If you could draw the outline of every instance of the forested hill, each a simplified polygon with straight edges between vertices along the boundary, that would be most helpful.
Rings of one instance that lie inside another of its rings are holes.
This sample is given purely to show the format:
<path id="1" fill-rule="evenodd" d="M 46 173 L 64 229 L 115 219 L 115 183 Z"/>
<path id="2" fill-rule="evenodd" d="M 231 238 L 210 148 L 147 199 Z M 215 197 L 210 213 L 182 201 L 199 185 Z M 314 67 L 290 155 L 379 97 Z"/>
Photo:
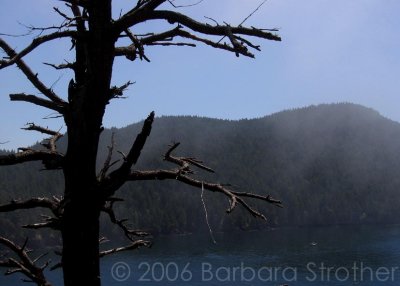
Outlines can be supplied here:
<path id="1" fill-rule="evenodd" d="M 175 154 L 185 156 L 195 156 L 218 172 L 213 176 L 199 172 L 195 175 L 219 182 L 232 184 L 236 190 L 268 193 L 284 201 L 285 208 L 281 209 L 265 204 L 257 204 L 270 220 L 268 225 L 311 225 L 377 223 L 400 223 L 400 124 L 383 117 L 373 110 L 355 104 L 329 104 L 286 111 L 257 119 L 233 121 L 194 117 L 162 117 L 155 120 L 151 136 L 137 165 L 138 169 L 176 167 L 162 161 L 162 157 L 171 142 L 182 142 Z M 129 218 L 135 226 L 163 233 L 207 231 L 203 207 L 199 190 L 174 181 L 151 182 L 126 184 L 117 195 L 125 198 L 127 202 L 119 204 L 119 212 L 122 218 Z M 0 168 L 0 199 L 2 203 L 13 197 L 24 197 L 45 195 L 51 192 L 62 193 L 62 176 L 53 172 L 38 172 L 40 163 Z M 225 197 L 208 192 L 205 197 L 211 227 L 215 230 L 249 229 L 265 227 L 265 223 L 252 217 L 238 208 L 230 216 L 225 213 L 228 203 Z M 140 122 L 121 129 L 105 130 L 100 151 L 99 166 L 107 153 L 106 145 L 110 142 L 111 132 L 115 132 L 116 149 L 126 153 L 141 127 Z M 0 230 L 6 234 L 16 230 L 16 226 L 24 220 L 33 221 L 36 217 L 21 210 L 17 217 L 0 214 Z M 106 232 L 117 230 L 106 227 Z"/>

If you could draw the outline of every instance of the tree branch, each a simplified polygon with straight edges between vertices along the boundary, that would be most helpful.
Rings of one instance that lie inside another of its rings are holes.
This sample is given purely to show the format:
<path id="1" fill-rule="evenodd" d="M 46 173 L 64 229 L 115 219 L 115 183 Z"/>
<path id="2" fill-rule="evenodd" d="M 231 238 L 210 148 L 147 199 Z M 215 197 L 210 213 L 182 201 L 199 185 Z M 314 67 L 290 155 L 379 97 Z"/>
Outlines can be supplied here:
<path id="1" fill-rule="evenodd" d="M 128 251 L 137 249 L 141 247 L 151 247 L 152 243 L 150 241 L 142 240 L 136 240 L 129 245 L 127 246 L 110 249 L 111 250 L 102 251 L 99 253 L 99 257 L 101 258 L 107 255 L 109 255 L 124 251 Z"/>
<path id="2" fill-rule="evenodd" d="M 47 169 L 58 169 L 62 166 L 63 162 L 64 156 L 58 152 L 46 150 L 36 150 L 25 148 L 19 148 L 23 151 L 7 155 L 0 155 L 0 165 L 13 165 L 33 161 L 42 161 L 46 168 Z"/>
<path id="3" fill-rule="evenodd" d="M 103 189 L 105 193 L 105 198 L 112 196 L 115 191 L 124 183 L 125 183 L 126 179 L 130 172 L 131 167 L 136 163 L 138 159 L 150 133 L 152 128 L 152 125 L 155 115 L 152 111 L 144 122 L 141 132 L 137 136 L 127 156 L 124 157 L 124 161 L 120 167 L 114 171 L 110 173 L 107 179 L 103 181 Z"/>
<path id="4" fill-rule="evenodd" d="M 43 82 L 39 80 L 38 75 L 33 72 L 26 64 L 22 59 L 20 55 L 15 52 L 5 41 L 0 38 L 0 46 L 7 54 L 12 60 L 6 61 L 0 61 L 0 69 L 11 64 L 8 64 L 11 62 L 16 64 L 20 70 L 24 73 L 27 78 L 34 86 L 36 88 L 45 96 L 52 101 L 62 105 L 63 106 L 67 106 L 67 103 L 54 93 L 55 92 L 46 86 L 45 86 Z"/>
<path id="5" fill-rule="evenodd" d="M 221 193 L 225 195 L 229 198 L 230 202 L 230 206 L 226 211 L 228 213 L 232 212 L 239 202 L 251 215 L 261 218 L 266 221 L 266 217 L 262 214 L 248 205 L 246 202 L 233 192 L 222 185 L 213 183 L 206 182 L 192 178 L 190 176 L 182 174 L 181 169 L 176 170 L 163 170 L 141 171 L 133 171 L 127 180 L 133 181 L 146 180 L 163 180 L 168 179 L 177 180 L 186 184 L 199 188 L 203 188 L 213 192 L 217 192 Z"/>
<path id="6" fill-rule="evenodd" d="M 132 61 L 136 59 L 136 55 L 138 54 L 140 59 L 143 60 L 144 58 L 147 62 L 151 62 L 150 61 L 145 55 L 143 45 L 136 35 L 135 35 L 128 29 L 126 29 L 125 32 L 126 34 L 132 42 L 132 45 L 130 45 L 130 50 L 134 51 L 123 54 L 125 55 L 127 59 Z M 118 52 L 118 48 L 117 47 L 116 52 Z"/>
<path id="7" fill-rule="evenodd" d="M 136 59 L 136 54 L 140 54 L 141 59 L 144 54 L 143 45 L 150 45 L 161 44 L 157 41 L 172 41 L 174 37 L 178 36 L 200 42 L 215 48 L 223 49 L 235 53 L 237 56 L 242 55 L 254 58 L 254 55 L 248 51 L 248 46 L 259 51 L 261 47 L 238 35 L 253 36 L 270 40 L 281 41 L 280 37 L 270 32 L 272 30 L 266 30 L 253 28 L 245 28 L 240 25 L 237 27 L 232 27 L 229 25 L 219 25 L 217 22 L 215 26 L 198 22 L 182 14 L 172 11 L 151 11 L 146 14 L 143 19 L 137 18 L 132 19 L 133 23 L 129 23 L 134 25 L 143 21 L 154 19 L 163 19 L 167 21 L 171 24 L 178 23 L 177 27 L 171 30 L 161 33 L 151 35 L 147 37 L 138 38 L 128 34 L 134 44 L 126 47 L 120 47 L 116 49 L 116 56 L 124 55 L 131 60 Z M 220 43 L 223 38 L 219 41 L 215 41 L 198 36 L 182 29 L 182 26 L 185 26 L 196 32 L 206 35 L 218 35 L 229 38 L 231 45 L 224 43 Z M 164 45 L 170 44 L 174 44 L 173 42 L 164 43 Z M 122 17 L 119 21 L 125 21 Z M 184 45 L 182 42 L 180 45 Z"/>
<path id="8" fill-rule="evenodd" d="M 31 131 L 37 131 L 44 134 L 51 135 L 51 137 L 45 140 L 49 141 L 46 143 L 42 143 L 42 145 L 46 147 L 48 149 L 53 152 L 56 152 L 56 142 L 64 135 L 56 131 L 51 130 L 47 128 L 46 128 L 36 125 L 33 123 L 27 123 L 27 127 L 21 129 Z"/>
<path id="9" fill-rule="evenodd" d="M 60 64 L 58 65 L 44 62 L 43 64 L 44 64 L 53 68 L 57 70 L 68 69 L 70 69 L 75 70 L 76 66 L 76 64 L 74 63 L 67 62 L 64 64 Z"/>
<path id="10" fill-rule="evenodd" d="M 207 182 L 189 177 L 193 173 L 189 165 L 194 163 L 192 161 L 187 159 L 189 158 L 177 157 L 172 156 L 171 154 L 179 145 L 179 143 L 175 143 L 166 153 L 164 159 L 181 167 L 177 168 L 179 169 L 169 170 L 134 171 L 132 171 L 128 179 L 129 181 L 147 180 L 162 180 L 169 179 L 176 180 L 195 187 L 221 193 L 228 197 L 230 205 L 227 211 L 229 213 L 233 211 L 235 207 L 239 204 L 247 210 L 252 215 L 266 220 L 265 216 L 247 204 L 247 202 L 243 200 L 244 197 L 258 199 L 272 204 L 276 206 L 282 207 L 281 201 L 273 199 L 270 195 L 265 196 L 249 193 L 235 192 L 227 188 L 221 184 Z M 208 170 L 209 168 L 201 164 L 199 165 L 193 164 L 199 167 Z"/>
<path id="11" fill-rule="evenodd" d="M 90 1 L 91 0 L 58 0 L 60 1 L 68 3 L 72 5 L 80 6 L 81 7 L 85 8 L 89 5 Z"/>
<path id="12" fill-rule="evenodd" d="M 202 164 L 203 162 L 195 158 L 189 157 L 176 157 L 171 155 L 171 153 L 181 144 L 178 142 L 170 146 L 170 148 L 169 148 L 164 156 L 164 160 L 171 162 L 180 166 L 181 166 L 180 171 L 183 172 L 189 172 L 191 173 L 190 169 L 190 165 L 193 165 L 199 168 L 207 171 L 212 173 L 216 172 L 214 170 Z"/>
<path id="13" fill-rule="evenodd" d="M 18 53 L 9 53 L 8 51 L 12 50 L 5 41 L 0 38 L 0 47 L 7 53 L 10 58 L 9 60 L 0 60 L 0 69 L 7 67 L 16 63 L 20 60 L 25 56 L 41 45 L 47 42 L 51 41 L 55 39 L 59 39 L 67 37 L 73 38 L 77 36 L 75 31 L 66 30 L 68 31 L 61 31 L 42 36 L 35 38 L 30 45 L 29 45 L 24 49 Z"/>
<path id="14" fill-rule="evenodd" d="M 30 224 L 24 225 L 21 227 L 28 229 L 35 229 L 50 228 L 54 230 L 61 230 L 61 223 L 60 218 L 60 214 L 58 211 L 58 216 L 57 218 L 49 216 L 43 215 L 42 216 L 44 220 L 44 222 Z"/>
<path id="15" fill-rule="evenodd" d="M 57 216 L 59 215 L 59 202 L 60 201 L 55 198 L 51 199 L 47 198 L 30 198 L 32 199 L 24 200 L 12 200 L 10 203 L 6 204 L 0 205 L 0 212 L 11 212 L 17 210 L 29 209 L 38 208 L 45 208 L 50 210 L 54 214 Z"/>
<path id="16" fill-rule="evenodd" d="M 178 42 L 154 42 L 147 45 L 150 46 L 181 46 L 192 47 L 196 47 L 196 44 L 192 43 Z"/>
<path id="17" fill-rule="evenodd" d="M 151 235 L 147 232 L 142 230 L 136 230 L 128 228 L 124 223 L 128 220 L 124 219 L 118 220 L 116 217 L 113 207 L 115 202 L 119 201 L 123 201 L 121 200 L 115 200 L 115 199 L 108 202 L 107 203 L 102 209 L 102 211 L 106 213 L 109 217 L 111 222 L 115 224 L 122 229 L 126 238 L 132 242 L 135 242 L 135 237 L 145 237 Z"/>
<path id="18" fill-rule="evenodd" d="M 100 172 L 98 176 L 98 180 L 100 181 L 104 180 L 105 177 L 108 171 L 111 166 L 118 162 L 119 161 L 116 161 L 112 163 L 111 162 L 112 157 L 115 144 L 114 135 L 114 131 L 111 136 L 111 145 L 107 146 L 108 150 L 108 154 L 103 166 L 103 167 L 100 171 Z"/>
<path id="19" fill-rule="evenodd" d="M 124 92 L 129 86 L 134 84 L 135 82 L 128 81 L 128 82 L 124 84 L 121 86 L 113 86 L 111 89 L 111 94 L 110 99 L 117 98 L 124 98 L 123 95 Z"/>
<path id="20" fill-rule="evenodd" d="M 199 0 L 196 2 L 191 4 L 183 5 L 177 5 L 172 2 L 175 0 L 168 0 L 169 3 L 175 8 L 182 8 L 195 6 L 199 4 L 205 0 Z"/>
<path id="21" fill-rule="evenodd" d="M 117 21 L 119 23 L 124 22 L 131 18 L 139 17 L 143 14 L 145 14 L 155 9 L 168 0 L 139 0 L 134 8 L 129 11 L 124 15 Z M 128 28 L 133 25 L 127 25 L 125 28 L 121 29 L 119 33 L 118 34 Z M 118 31 L 118 27 L 122 27 L 124 25 L 118 24 L 116 25 L 115 25 Z"/>
<path id="22" fill-rule="evenodd" d="M 281 38 L 277 35 L 263 29 L 251 28 L 242 27 L 242 26 L 233 27 L 226 25 L 219 25 L 213 26 L 205 24 L 198 22 L 191 18 L 183 14 L 177 12 L 164 10 L 165 11 L 159 10 L 161 11 L 152 11 L 148 16 L 147 20 L 166 20 L 170 23 L 178 23 L 189 28 L 194 31 L 204 34 L 213 35 L 225 35 L 229 32 L 234 34 L 238 34 L 257 37 L 276 41 L 281 41 Z"/>
<path id="23" fill-rule="evenodd" d="M 24 225 L 21 227 L 31 229 L 50 228 L 56 230 L 60 230 L 60 219 L 62 215 L 62 210 L 60 206 L 61 199 L 54 197 L 52 199 L 46 198 L 33 198 L 26 200 L 13 200 L 7 204 L 0 205 L 0 213 L 5 212 L 10 212 L 18 210 L 30 209 L 39 208 L 44 208 L 49 210 L 53 213 L 55 217 L 50 216 L 46 215 L 41 215 L 44 220 L 43 222 Z"/>
<path id="24" fill-rule="evenodd" d="M 169 36 L 172 39 L 177 36 L 193 40 L 199 42 L 203 43 L 214 48 L 222 49 L 228 51 L 233 52 L 237 52 L 237 49 L 224 43 L 225 44 L 221 44 L 217 42 L 197 36 L 190 33 L 186 31 L 181 29 L 181 26 L 178 26 L 178 27 L 168 32 L 164 33 L 164 35 L 161 34 L 156 35 L 145 38 L 142 39 L 145 45 L 151 45 L 157 40 L 162 40 L 160 39 L 156 39 L 162 36 L 166 36 L 165 37 L 166 40 Z M 255 56 L 249 52 L 245 49 L 240 49 L 241 53 L 242 54 L 246 56 L 253 57 Z M 251 45 L 248 46 L 254 47 L 255 46 L 248 41 L 245 41 L 246 44 L 250 43 Z"/>
<path id="25" fill-rule="evenodd" d="M 129 13 L 114 23 L 115 27 L 120 33 L 126 29 L 139 23 L 149 20 L 165 20 L 171 24 L 178 23 L 191 29 L 196 32 L 209 35 L 224 36 L 228 36 L 230 33 L 242 35 L 253 36 L 270 40 L 281 41 L 281 38 L 277 35 L 263 29 L 247 28 L 241 26 L 233 27 L 226 25 L 217 25 L 213 26 L 201 23 L 185 15 L 174 11 L 162 10 L 151 10 L 153 11 L 140 12 L 136 11 L 136 12 Z"/>
<path id="26" fill-rule="evenodd" d="M 235 46 L 230 46 L 225 43 L 221 44 L 222 43 L 217 42 L 194 35 L 184 30 L 182 30 L 182 26 L 178 25 L 177 27 L 171 30 L 162 33 L 150 35 L 150 36 L 139 38 L 136 37 L 134 43 L 128 46 L 122 47 L 117 47 L 115 50 L 115 56 L 124 56 L 128 59 L 134 61 L 137 57 L 137 53 L 141 59 L 145 58 L 148 62 L 149 60 L 144 54 L 144 50 L 143 46 L 158 45 L 167 45 L 188 46 L 195 47 L 196 45 L 192 43 L 180 43 L 172 42 L 175 37 L 180 37 L 203 43 L 214 48 L 222 49 L 228 51 L 254 58 L 254 55 L 248 51 L 245 45 L 260 51 L 260 47 L 241 37 L 237 36 L 232 36 L 234 40 Z M 239 45 L 238 39 L 241 43 Z M 166 42 L 159 42 L 161 41 L 168 41 Z"/>
<path id="27" fill-rule="evenodd" d="M 27 282 L 31 282 L 35 283 L 39 286 L 51 286 L 44 275 L 44 269 L 50 264 L 47 261 L 43 266 L 39 267 L 35 265 L 38 260 L 44 256 L 39 257 L 33 261 L 28 255 L 28 251 L 26 249 L 27 239 L 23 246 L 19 246 L 10 240 L 0 236 L 0 243 L 12 251 L 17 256 L 19 260 L 17 260 L 14 258 L 10 257 L 4 260 L 0 260 L 0 266 L 7 267 L 11 268 L 6 272 L 6 275 L 10 275 L 16 273 L 22 273 L 28 278 Z"/>
<path id="28" fill-rule="evenodd" d="M 64 104 L 60 104 L 57 102 L 51 101 L 44 99 L 38 97 L 34 95 L 28 95 L 24 93 L 20 93 L 18 94 L 10 94 L 10 100 L 13 101 L 23 101 L 35 104 L 56 111 L 61 114 L 65 114 L 65 106 Z"/>

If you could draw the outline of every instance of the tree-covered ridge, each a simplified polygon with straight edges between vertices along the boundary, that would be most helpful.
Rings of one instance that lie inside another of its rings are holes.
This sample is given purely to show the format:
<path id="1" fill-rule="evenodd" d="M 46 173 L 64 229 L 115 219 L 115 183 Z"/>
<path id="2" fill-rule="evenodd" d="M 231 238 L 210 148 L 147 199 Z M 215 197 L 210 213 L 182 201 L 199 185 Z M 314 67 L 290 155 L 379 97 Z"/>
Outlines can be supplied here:
<path id="1" fill-rule="evenodd" d="M 204 194 L 205 203 L 209 210 L 210 224 L 214 231 L 257 228 L 279 225 L 309 225 L 375 223 L 396 223 L 400 222 L 400 132 L 400 124 L 387 119 L 370 109 L 355 104 L 329 104 L 286 111 L 257 119 L 234 121 L 185 116 L 181 117 L 162 117 L 155 120 L 152 133 L 136 168 L 141 169 L 172 167 L 164 162 L 162 157 L 171 142 L 181 142 L 180 155 L 194 155 L 216 171 L 216 175 L 201 174 L 203 178 L 211 176 L 214 181 L 232 184 L 237 191 L 250 191 L 279 197 L 284 203 L 285 209 L 268 208 L 266 214 L 270 220 L 268 225 L 244 215 L 238 210 L 229 215 L 224 215 L 223 211 L 229 207 L 226 198 Z M 207 231 L 200 190 L 170 181 L 157 182 L 126 183 L 120 193 L 128 203 L 119 205 L 119 217 L 128 218 L 136 227 L 164 233 Z M 53 171 L 43 171 L 36 177 L 40 164 L 32 164 L 0 168 L 0 199 L 2 203 L 13 197 L 29 197 L 34 194 L 61 193 L 63 188 L 62 176 Z M 101 154 L 107 154 L 106 147 L 110 141 L 111 133 L 115 133 L 116 150 L 127 153 L 132 136 L 138 133 L 141 127 L 139 123 L 120 129 L 105 130 L 102 135 Z M 19 234 L 18 224 L 24 212 L 20 211 L 18 215 L 0 216 L 0 229 L 6 233 Z M 112 227 L 103 230 L 108 235 L 112 235 Z M 99 158 L 99 169 L 106 158 Z"/>

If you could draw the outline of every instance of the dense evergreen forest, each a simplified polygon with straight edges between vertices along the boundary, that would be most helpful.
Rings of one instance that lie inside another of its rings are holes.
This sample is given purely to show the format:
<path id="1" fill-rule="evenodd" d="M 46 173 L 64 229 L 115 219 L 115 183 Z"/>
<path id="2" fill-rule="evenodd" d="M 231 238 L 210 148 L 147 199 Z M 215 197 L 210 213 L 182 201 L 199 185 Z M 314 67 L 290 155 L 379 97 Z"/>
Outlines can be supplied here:
<path id="1" fill-rule="evenodd" d="M 175 154 L 195 157 L 202 160 L 217 172 L 211 175 L 198 170 L 197 177 L 230 184 L 237 190 L 271 194 L 284 202 L 285 208 L 279 209 L 267 204 L 257 203 L 258 208 L 270 219 L 267 224 L 238 209 L 229 215 L 225 213 L 228 203 L 226 198 L 209 192 L 204 197 L 213 231 L 247 230 L 277 226 L 377 223 L 400 223 L 400 124 L 385 118 L 375 111 L 358 105 L 343 103 L 316 106 L 286 111 L 257 119 L 234 121 L 185 116 L 156 118 L 150 138 L 136 167 L 140 169 L 176 167 L 162 161 L 162 157 L 171 142 L 182 142 Z M 158 233 L 173 233 L 206 232 L 207 228 L 199 190 L 172 180 L 125 184 L 118 194 L 127 201 L 118 205 L 119 217 L 129 219 L 135 227 Z M 62 193 L 63 186 L 62 176 L 55 171 L 40 171 L 40 164 L 27 164 L 0 168 L 0 204 L 16 197 L 23 198 Z M 0 214 L 0 235 L 13 238 L 27 235 L 20 230 L 20 225 L 40 220 L 41 211 L 20 211 L 15 214 Z M 100 149 L 99 168 L 104 161 L 112 132 L 115 133 L 116 149 L 123 152 L 127 151 L 141 127 L 140 122 L 120 129 L 104 130 Z M 48 232 L 35 233 L 34 242 L 58 243 L 57 235 Z M 107 223 L 104 232 L 105 236 L 112 237 L 119 235 L 119 231 Z M 60 141 L 61 148 L 65 141 Z M 121 157 L 117 152 L 115 158 Z"/>

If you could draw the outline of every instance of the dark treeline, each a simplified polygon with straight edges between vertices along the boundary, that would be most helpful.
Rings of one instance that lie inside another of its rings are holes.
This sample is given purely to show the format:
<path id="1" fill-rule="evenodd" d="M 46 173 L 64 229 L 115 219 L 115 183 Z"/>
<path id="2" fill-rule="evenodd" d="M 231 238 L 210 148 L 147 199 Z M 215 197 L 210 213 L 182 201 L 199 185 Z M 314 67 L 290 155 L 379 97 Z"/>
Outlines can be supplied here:
<path id="1" fill-rule="evenodd" d="M 232 121 L 193 117 L 164 117 L 156 119 L 151 136 L 136 167 L 140 169 L 155 168 L 175 168 L 162 160 L 162 156 L 172 141 L 182 143 L 175 154 L 185 156 L 194 156 L 216 170 L 216 174 L 209 174 L 199 171 L 197 177 L 206 179 L 211 178 L 222 183 L 230 183 L 235 190 L 268 193 L 284 201 L 285 209 L 280 209 L 264 204 L 257 205 L 270 220 L 267 224 L 237 209 L 230 215 L 225 214 L 228 204 L 226 198 L 206 193 L 204 198 L 208 211 L 210 225 L 214 231 L 228 231 L 238 229 L 255 229 L 273 226 L 378 223 L 400 223 L 400 124 L 386 119 L 373 110 L 355 104 L 334 104 L 314 106 L 282 112 L 259 119 Z M 159 181 L 127 184 L 117 193 L 127 201 L 118 208 L 119 217 L 130 219 L 133 226 L 159 233 L 179 233 L 207 231 L 203 206 L 200 196 L 201 191 L 172 181 Z M 0 203 L 16 197 L 25 198 L 57 192 L 61 195 L 63 187 L 62 176 L 56 172 L 39 171 L 40 163 L 0 168 Z M 134 124 L 124 128 L 104 130 L 100 151 L 99 168 L 104 161 L 112 132 L 115 132 L 116 150 L 126 152 L 142 125 Z M 18 226 L 40 220 L 40 210 L 33 213 L 20 211 L 16 214 L 0 215 L 0 234 L 10 237 L 25 236 Z M 41 232 L 33 240 L 49 243 L 57 240 L 57 236 L 50 236 L 50 232 Z M 110 226 L 103 230 L 107 237 L 120 236 L 119 231 Z M 117 152 L 115 158 L 121 157 Z"/>

